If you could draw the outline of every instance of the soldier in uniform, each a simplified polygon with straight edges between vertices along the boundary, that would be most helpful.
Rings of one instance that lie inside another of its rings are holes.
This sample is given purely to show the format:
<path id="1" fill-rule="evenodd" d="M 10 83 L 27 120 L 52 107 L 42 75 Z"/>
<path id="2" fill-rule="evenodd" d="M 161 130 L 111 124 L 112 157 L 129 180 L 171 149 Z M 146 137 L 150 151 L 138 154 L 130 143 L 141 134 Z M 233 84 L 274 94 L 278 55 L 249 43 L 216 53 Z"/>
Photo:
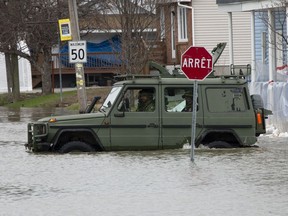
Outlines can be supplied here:
<path id="1" fill-rule="evenodd" d="M 155 109 L 155 101 L 153 100 L 154 92 L 152 89 L 144 89 L 139 92 L 138 101 L 138 106 L 136 111 L 139 112 L 153 112 Z"/>
<path id="2" fill-rule="evenodd" d="M 183 107 L 182 112 L 192 112 L 192 108 L 193 110 L 192 106 L 193 102 L 193 98 L 192 91 L 186 91 L 182 96 L 182 98 L 184 98 L 186 102 L 186 104 L 184 108 Z"/>

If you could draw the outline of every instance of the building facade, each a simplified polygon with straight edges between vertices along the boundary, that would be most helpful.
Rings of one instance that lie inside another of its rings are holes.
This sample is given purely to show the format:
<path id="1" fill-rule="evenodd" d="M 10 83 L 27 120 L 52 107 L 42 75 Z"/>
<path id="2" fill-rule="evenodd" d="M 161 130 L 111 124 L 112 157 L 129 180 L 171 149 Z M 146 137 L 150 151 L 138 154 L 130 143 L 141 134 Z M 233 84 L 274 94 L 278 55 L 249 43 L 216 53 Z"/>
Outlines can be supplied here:
<path id="1" fill-rule="evenodd" d="M 19 66 L 19 75 L 20 91 L 23 92 L 28 91 L 32 91 L 32 84 L 31 67 L 29 61 L 25 59 L 21 58 L 18 60 Z M 0 53 L 0 71 L 1 75 L 0 84 L 0 93 L 7 93 L 8 91 L 6 68 L 5 59 L 5 55 L 2 53 Z"/>
<path id="2" fill-rule="evenodd" d="M 288 132 L 288 123 L 286 120 L 288 116 L 288 89 L 287 50 L 287 7 L 288 5 L 285 0 L 276 0 L 272 1 L 268 0 L 262 0 L 258 1 L 254 0 L 249 1 L 245 0 L 240 1 L 234 0 L 217 0 L 216 2 L 220 10 L 227 13 L 232 23 L 232 17 L 235 12 L 250 13 L 251 21 L 251 53 L 252 75 L 252 81 L 250 85 L 250 92 L 253 94 L 260 94 L 264 100 L 265 107 L 273 111 L 273 117 L 270 118 L 273 125 L 277 128 L 279 132 Z"/>

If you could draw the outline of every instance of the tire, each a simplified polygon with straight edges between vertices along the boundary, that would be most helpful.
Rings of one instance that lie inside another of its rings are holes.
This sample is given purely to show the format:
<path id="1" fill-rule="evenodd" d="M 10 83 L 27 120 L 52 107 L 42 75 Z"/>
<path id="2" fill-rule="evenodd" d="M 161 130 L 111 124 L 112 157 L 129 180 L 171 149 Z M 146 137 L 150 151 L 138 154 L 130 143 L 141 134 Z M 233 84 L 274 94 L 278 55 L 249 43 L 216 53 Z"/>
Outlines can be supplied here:
<path id="1" fill-rule="evenodd" d="M 214 141 L 212 142 L 207 144 L 208 147 L 211 148 L 233 148 L 238 147 L 240 146 L 236 146 L 231 144 L 224 141 Z"/>
<path id="2" fill-rule="evenodd" d="M 65 144 L 59 149 L 59 153 L 65 154 L 63 153 L 78 152 L 91 152 L 96 150 L 94 149 L 89 145 L 83 142 L 77 141 L 71 141 L 73 142 L 69 142 Z"/>

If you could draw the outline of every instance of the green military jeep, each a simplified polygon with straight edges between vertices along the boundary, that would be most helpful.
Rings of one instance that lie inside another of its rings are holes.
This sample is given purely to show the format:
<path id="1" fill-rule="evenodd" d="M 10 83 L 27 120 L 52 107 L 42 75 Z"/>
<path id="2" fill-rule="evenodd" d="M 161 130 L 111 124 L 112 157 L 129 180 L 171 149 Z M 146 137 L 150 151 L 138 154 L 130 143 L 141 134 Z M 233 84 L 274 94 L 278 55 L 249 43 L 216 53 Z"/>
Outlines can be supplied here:
<path id="1" fill-rule="evenodd" d="M 210 148 L 223 148 L 246 147 L 255 144 L 259 135 L 266 133 L 265 122 L 269 111 L 264 109 L 262 99 L 258 94 L 250 96 L 246 79 L 242 69 L 237 75 L 233 66 L 232 75 L 225 75 L 215 76 L 213 73 L 203 81 L 198 83 L 198 98 L 193 100 L 193 82 L 183 75 L 169 74 L 166 69 L 152 62 L 151 66 L 160 74 L 145 76 L 127 76 L 119 77 L 120 81 L 116 82 L 100 109 L 95 111 L 94 106 L 98 98 L 88 107 L 86 113 L 73 115 L 50 117 L 41 119 L 34 123 L 28 123 L 28 142 L 25 147 L 34 152 L 47 151 L 66 153 L 73 151 L 81 151 L 85 152 L 98 151 L 143 150 L 148 150 L 182 148 L 184 144 L 191 141 L 191 120 L 192 116 L 191 101 L 197 102 L 197 113 L 195 138 L 195 147 L 206 146 Z M 213 53 L 214 64 L 221 53 L 216 49 Z M 144 101 L 149 101 L 149 106 L 143 105 Z"/>

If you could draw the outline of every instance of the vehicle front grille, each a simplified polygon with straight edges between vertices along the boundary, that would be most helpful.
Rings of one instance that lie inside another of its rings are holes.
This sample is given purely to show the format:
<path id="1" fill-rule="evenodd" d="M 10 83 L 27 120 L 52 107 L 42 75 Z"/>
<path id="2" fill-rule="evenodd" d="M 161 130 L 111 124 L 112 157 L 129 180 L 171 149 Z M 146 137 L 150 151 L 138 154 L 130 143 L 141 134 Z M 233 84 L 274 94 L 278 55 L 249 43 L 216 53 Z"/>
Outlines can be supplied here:
<path id="1" fill-rule="evenodd" d="M 34 143 L 37 138 L 39 138 L 47 136 L 48 132 L 48 130 L 47 123 L 29 123 L 28 126 L 28 143 Z"/>

